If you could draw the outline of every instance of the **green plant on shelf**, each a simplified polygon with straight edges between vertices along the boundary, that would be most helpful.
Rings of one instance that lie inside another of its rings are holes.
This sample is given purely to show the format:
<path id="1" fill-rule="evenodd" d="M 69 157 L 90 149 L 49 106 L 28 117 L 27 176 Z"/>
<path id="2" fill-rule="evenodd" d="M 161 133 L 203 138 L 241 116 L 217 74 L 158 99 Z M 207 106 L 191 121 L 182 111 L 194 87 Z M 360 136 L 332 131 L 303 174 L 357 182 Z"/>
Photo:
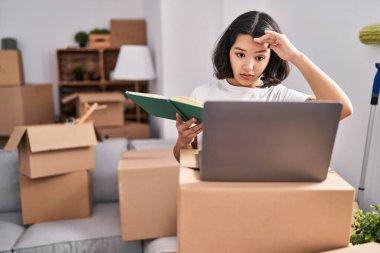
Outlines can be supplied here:
<path id="1" fill-rule="evenodd" d="M 363 210 L 359 209 L 354 212 L 353 234 L 351 236 L 350 240 L 353 245 L 366 243 L 369 242 L 380 242 L 380 209 L 379 205 L 371 205 L 373 212 L 368 212 L 364 214 Z"/>
<path id="2" fill-rule="evenodd" d="M 80 31 L 76 33 L 74 37 L 75 41 L 79 44 L 80 47 L 85 47 L 88 41 L 88 35 L 87 33 L 83 31 Z"/>
<path id="3" fill-rule="evenodd" d="M 82 81 L 84 78 L 84 72 L 83 68 L 78 66 L 78 67 L 73 68 L 72 72 L 73 70 L 74 80 L 77 81 Z"/>
<path id="4" fill-rule="evenodd" d="M 108 29 L 104 28 L 97 28 L 93 29 L 88 33 L 93 34 L 110 34 L 110 31 Z"/>

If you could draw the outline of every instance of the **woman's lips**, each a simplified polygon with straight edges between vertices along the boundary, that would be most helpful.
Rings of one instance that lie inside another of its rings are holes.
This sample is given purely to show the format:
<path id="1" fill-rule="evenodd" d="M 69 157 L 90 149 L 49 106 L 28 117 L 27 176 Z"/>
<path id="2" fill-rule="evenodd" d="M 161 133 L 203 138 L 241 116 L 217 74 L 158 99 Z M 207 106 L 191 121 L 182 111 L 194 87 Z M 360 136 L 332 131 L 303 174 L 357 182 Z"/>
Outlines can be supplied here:
<path id="1" fill-rule="evenodd" d="M 254 76 L 255 75 L 247 74 L 240 74 L 241 77 L 245 80 L 251 80 Z"/>

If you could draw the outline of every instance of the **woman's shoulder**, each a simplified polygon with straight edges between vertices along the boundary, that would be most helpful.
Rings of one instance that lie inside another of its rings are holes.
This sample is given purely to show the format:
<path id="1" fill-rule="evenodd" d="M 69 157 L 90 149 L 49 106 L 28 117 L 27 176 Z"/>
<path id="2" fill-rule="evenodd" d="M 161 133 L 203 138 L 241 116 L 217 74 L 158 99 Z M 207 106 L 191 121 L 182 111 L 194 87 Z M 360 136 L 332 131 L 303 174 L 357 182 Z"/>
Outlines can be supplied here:
<path id="1" fill-rule="evenodd" d="M 306 94 L 295 90 L 288 87 L 282 84 L 280 84 L 273 86 L 269 87 L 269 95 L 271 96 L 272 100 L 279 101 L 304 101 L 310 96 Z"/>

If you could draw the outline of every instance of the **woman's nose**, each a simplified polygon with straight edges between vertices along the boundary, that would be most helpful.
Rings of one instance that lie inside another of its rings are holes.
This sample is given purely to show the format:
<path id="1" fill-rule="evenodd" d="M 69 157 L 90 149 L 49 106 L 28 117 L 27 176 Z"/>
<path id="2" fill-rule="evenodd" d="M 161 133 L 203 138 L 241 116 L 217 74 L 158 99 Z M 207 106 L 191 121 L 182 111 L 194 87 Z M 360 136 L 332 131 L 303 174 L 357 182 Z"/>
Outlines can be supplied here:
<path id="1" fill-rule="evenodd" d="M 247 59 L 246 65 L 245 63 L 247 69 L 249 70 L 253 70 L 254 68 L 254 59 Z"/>

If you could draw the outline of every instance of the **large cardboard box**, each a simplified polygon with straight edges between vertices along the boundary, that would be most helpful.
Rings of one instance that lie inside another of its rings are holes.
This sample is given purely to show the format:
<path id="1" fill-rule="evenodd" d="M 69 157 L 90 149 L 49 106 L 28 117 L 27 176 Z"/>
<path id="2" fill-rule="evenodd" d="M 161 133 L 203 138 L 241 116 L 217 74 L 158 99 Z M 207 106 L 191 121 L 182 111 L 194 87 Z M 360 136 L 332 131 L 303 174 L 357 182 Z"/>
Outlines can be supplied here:
<path id="1" fill-rule="evenodd" d="M 379 253 L 380 251 L 380 245 L 379 243 L 371 242 L 372 243 L 367 243 L 359 245 L 351 245 L 348 247 L 343 248 L 329 251 L 325 251 L 322 253 Z"/>
<path id="2" fill-rule="evenodd" d="M 97 110 L 90 115 L 89 120 L 93 121 L 96 127 L 116 127 L 124 125 L 124 106 L 125 100 L 124 96 L 120 93 L 116 92 L 100 92 L 96 93 L 75 93 L 63 99 L 63 103 L 68 103 L 76 100 L 76 113 L 78 118 L 84 115 L 87 111 L 86 104 L 89 105 L 96 103 L 107 106 L 105 109 Z"/>
<path id="3" fill-rule="evenodd" d="M 154 149 L 156 150 L 128 151 L 123 154 L 118 166 L 119 194 L 122 240 L 138 240 L 169 236 L 175 236 L 177 233 L 176 227 L 177 211 L 177 198 L 179 166 L 172 153 L 172 149 Z"/>
<path id="4" fill-rule="evenodd" d="M 129 140 L 138 139 L 145 139 L 150 137 L 150 129 L 149 124 L 136 122 L 128 122 L 124 125 L 119 127 L 98 127 L 97 129 L 99 136 L 100 134 L 101 139 L 116 138 L 125 138 Z"/>
<path id="5" fill-rule="evenodd" d="M 23 224 L 29 224 L 48 221 L 89 217 L 91 214 L 92 193 L 90 179 L 91 181 L 91 174 L 87 171 L 81 171 L 61 175 L 37 179 L 30 179 L 20 173 L 20 187 Z"/>
<path id="6" fill-rule="evenodd" d="M 19 154 L 19 172 L 31 178 L 37 178 L 83 170 L 90 170 L 95 168 L 95 157 L 94 146 L 97 142 L 93 124 L 70 125 L 70 124 L 54 124 L 50 125 L 43 125 L 16 127 L 12 133 L 4 150 L 15 150 L 18 146 Z"/>
<path id="7" fill-rule="evenodd" d="M 123 45 L 147 45 L 146 30 L 146 24 L 145 20 L 139 19 L 126 19 L 122 20 L 116 19 L 111 19 L 111 47 L 119 47 Z"/>
<path id="8" fill-rule="evenodd" d="M 200 180 L 198 171 L 181 166 L 180 171 L 180 178 L 178 208 L 178 245 L 180 253 L 195 252 L 199 253 L 246 252 L 289 252 L 293 253 L 302 252 L 318 252 L 348 246 L 349 242 L 354 193 L 354 189 L 335 172 L 329 172 L 327 179 L 320 183 L 265 183 L 243 182 L 205 182 Z"/>
<path id="9" fill-rule="evenodd" d="M 53 92 L 52 84 L 46 84 L 36 85 L 28 85 L 17 87 L 0 87 L 0 136 L 9 136 L 15 126 L 41 124 L 54 123 L 55 119 L 54 115 Z"/>
<path id="10" fill-rule="evenodd" d="M 5 86 L 19 86 L 24 84 L 24 79 L 23 66 L 22 61 L 21 52 L 17 50 L 0 50 L 0 87 Z"/>

